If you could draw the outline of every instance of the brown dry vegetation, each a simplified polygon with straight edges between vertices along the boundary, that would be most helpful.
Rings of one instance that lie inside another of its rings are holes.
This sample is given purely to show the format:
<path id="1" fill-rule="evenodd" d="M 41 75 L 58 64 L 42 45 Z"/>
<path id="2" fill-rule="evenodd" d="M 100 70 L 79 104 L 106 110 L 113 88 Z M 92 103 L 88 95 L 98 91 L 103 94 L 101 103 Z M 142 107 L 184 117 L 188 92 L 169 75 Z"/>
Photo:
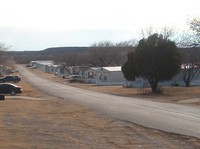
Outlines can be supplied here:
<path id="1" fill-rule="evenodd" d="M 22 78 L 22 81 L 17 84 L 23 86 L 23 96 L 11 97 L 13 96 L 7 96 L 5 101 L 0 101 L 0 148 L 7 149 L 33 149 L 37 148 L 46 149 L 64 148 L 77 149 L 81 148 L 86 149 L 96 148 L 107 149 L 127 148 L 136 149 L 140 148 L 149 149 L 175 149 L 179 148 L 186 149 L 192 148 L 196 149 L 200 148 L 200 140 L 196 138 L 169 133 L 153 129 L 143 127 L 129 122 L 118 120 L 96 112 L 86 107 L 74 104 L 64 100 L 46 95 L 31 86 L 27 83 L 25 78 Z M 49 77 L 53 77 L 57 82 L 60 79 L 53 75 L 49 75 Z"/>

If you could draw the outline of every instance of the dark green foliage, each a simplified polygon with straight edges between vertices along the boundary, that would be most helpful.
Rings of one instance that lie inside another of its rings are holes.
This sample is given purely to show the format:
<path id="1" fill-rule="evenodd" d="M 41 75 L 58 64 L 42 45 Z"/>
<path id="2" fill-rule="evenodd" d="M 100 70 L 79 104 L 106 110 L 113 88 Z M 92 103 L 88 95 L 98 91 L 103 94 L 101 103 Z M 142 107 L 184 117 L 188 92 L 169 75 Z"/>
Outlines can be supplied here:
<path id="1" fill-rule="evenodd" d="M 169 80 L 180 71 L 181 61 L 181 55 L 178 50 L 174 42 L 170 41 L 170 40 L 165 38 L 164 39 L 162 35 L 154 34 L 145 39 L 140 40 L 139 44 L 136 49 L 133 53 L 128 55 L 128 61 L 123 65 L 122 70 L 124 74 L 125 78 L 127 78 L 127 80 L 133 80 L 133 77 L 138 77 L 140 76 L 146 79 L 147 79 L 151 86 L 153 92 L 157 92 L 158 82 Z M 132 58 L 129 57 L 132 55 Z M 124 69 L 129 69 L 127 70 Z"/>
<path id="2" fill-rule="evenodd" d="M 124 75 L 125 78 L 129 81 L 134 81 L 135 79 L 136 74 L 135 70 L 137 70 L 133 67 L 137 65 L 134 64 L 134 58 L 133 60 L 134 56 L 134 52 L 132 52 L 127 55 L 128 57 L 128 61 L 126 62 L 125 63 L 122 67 L 122 71 Z"/>

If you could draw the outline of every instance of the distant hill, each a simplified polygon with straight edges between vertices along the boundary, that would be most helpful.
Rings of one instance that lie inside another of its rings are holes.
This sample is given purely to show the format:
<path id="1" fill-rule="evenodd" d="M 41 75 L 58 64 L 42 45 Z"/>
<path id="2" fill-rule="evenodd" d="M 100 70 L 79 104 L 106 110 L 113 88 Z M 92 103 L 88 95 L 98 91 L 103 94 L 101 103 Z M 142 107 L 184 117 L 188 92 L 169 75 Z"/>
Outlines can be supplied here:
<path id="1" fill-rule="evenodd" d="M 39 60 L 45 60 L 54 59 L 54 55 L 60 54 L 71 53 L 82 53 L 89 49 L 89 47 L 53 47 L 38 51 L 6 51 L 4 54 L 5 57 L 9 57 L 13 59 L 18 63 L 29 63 L 30 61 Z"/>
<path id="2" fill-rule="evenodd" d="M 90 48 L 88 47 L 51 47 L 53 48 L 48 48 L 46 49 L 41 51 L 41 54 L 49 54 L 64 53 L 69 52 L 80 53 L 84 52 Z"/>
<path id="3" fill-rule="evenodd" d="M 84 52 L 90 48 L 88 47 L 51 47 L 53 48 L 49 48 L 39 51 L 6 51 L 6 53 L 4 54 L 9 55 L 31 55 L 29 54 L 34 55 L 39 55 L 37 54 L 41 55 L 42 54 L 49 55 L 61 53 L 72 52 L 76 53 L 80 53 Z"/>

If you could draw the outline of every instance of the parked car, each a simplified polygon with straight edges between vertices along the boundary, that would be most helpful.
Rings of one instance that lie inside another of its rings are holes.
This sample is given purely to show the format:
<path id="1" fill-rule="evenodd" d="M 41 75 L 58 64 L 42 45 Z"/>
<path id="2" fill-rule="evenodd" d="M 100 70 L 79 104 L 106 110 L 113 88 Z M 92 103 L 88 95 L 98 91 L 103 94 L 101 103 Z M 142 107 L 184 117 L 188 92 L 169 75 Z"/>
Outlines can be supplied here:
<path id="1" fill-rule="evenodd" d="M 36 66 L 32 66 L 31 69 L 37 69 L 37 67 Z"/>
<path id="2" fill-rule="evenodd" d="M 19 76 L 5 76 L 4 78 L 0 78 L 0 82 L 2 83 L 7 82 L 13 82 L 17 83 L 22 80 L 21 79 Z"/>
<path id="3" fill-rule="evenodd" d="M 26 67 L 31 67 L 31 65 L 29 64 L 27 64 Z"/>
<path id="4" fill-rule="evenodd" d="M 0 95 L 0 100 L 5 100 L 5 96 L 4 95 Z"/>
<path id="5" fill-rule="evenodd" d="M 4 83 L 0 84 L 0 94 L 8 94 L 12 95 L 21 94 L 22 92 L 22 88 L 21 87 L 11 83 Z"/>
<path id="6" fill-rule="evenodd" d="M 70 75 L 69 78 L 69 82 L 80 82 L 80 83 L 84 81 L 82 77 L 80 76 L 82 75 Z"/>

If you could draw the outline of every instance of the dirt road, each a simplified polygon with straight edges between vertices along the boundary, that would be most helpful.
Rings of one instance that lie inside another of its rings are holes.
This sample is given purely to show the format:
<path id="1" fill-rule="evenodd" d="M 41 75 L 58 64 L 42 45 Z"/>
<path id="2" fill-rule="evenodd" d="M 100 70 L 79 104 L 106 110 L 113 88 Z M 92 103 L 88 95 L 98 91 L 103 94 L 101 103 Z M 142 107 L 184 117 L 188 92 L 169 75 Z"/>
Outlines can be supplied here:
<path id="1" fill-rule="evenodd" d="M 163 132 L 161 131 L 142 127 L 129 122 L 119 120 L 97 113 L 89 108 L 71 103 L 58 98 L 50 97 L 42 93 L 28 84 L 24 78 L 22 78 L 22 82 L 18 83 L 23 87 L 23 97 L 18 96 L 14 97 L 8 96 L 5 101 L 0 101 L 0 148 L 7 149 L 33 149 L 37 148 L 44 149 L 56 149 L 54 148 L 64 149 L 68 148 L 73 149 L 77 149 L 81 148 L 86 149 L 105 149 L 127 148 L 136 149 L 140 148 L 149 149 L 175 149 L 179 148 L 183 149 L 200 148 L 200 139 Z"/>

